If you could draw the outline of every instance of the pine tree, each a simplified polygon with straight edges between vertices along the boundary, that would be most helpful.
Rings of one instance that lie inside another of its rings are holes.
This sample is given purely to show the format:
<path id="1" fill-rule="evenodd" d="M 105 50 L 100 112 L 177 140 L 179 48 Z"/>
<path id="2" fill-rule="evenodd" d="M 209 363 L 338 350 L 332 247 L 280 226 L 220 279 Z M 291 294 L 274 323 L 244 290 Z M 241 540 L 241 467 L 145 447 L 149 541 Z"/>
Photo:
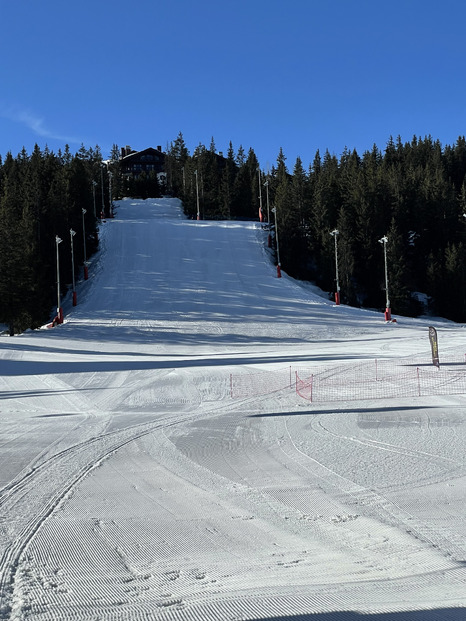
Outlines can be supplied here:
<path id="1" fill-rule="evenodd" d="M 237 172 L 237 167 L 235 161 L 235 157 L 233 147 L 230 140 L 227 156 L 226 164 L 222 173 L 220 197 L 220 213 L 223 218 L 231 219 L 232 215 L 234 184 Z"/>
<path id="2" fill-rule="evenodd" d="M 339 232 L 338 239 L 338 258 L 339 270 L 340 292 L 342 302 L 358 306 L 359 302 L 355 282 L 355 276 L 354 272 L 355 268 L 355 241 L 356 237 L 355 226 L 355 220 L 350 206 L 342 206 L 340 209 L 336 227 Z"/>
<path id="3" fill-rule="evenodd" d="M 33 273 L 32 269 L 34 258 L 35 243 L 32 216 L 28 208 L 24 206 L 21 181 L 21 169 L 25 162 L 23 157 L 23 162 L 17 161 L 11 168 L 5 180 L 3 194 L 0 200 L 0 322 L 8 324 L 10 336 L 30 326 L 33 321 L 31 313 L 31 304 L 34 298 L 31 294 L 34 290 Z"/>
<path id="4" fill-rule="evenodd" d="M 122 177 L 121 173 L 120 154 L 120 150 L 117 144 L 114 143 L 111 150 L 110 155 L 110 160 L 108 164 L 108 171 L 112 176 L 111 191 L 112 189 L 112 200 L 122 198 L 124 194 L 124 186 Z M 90 184 L 91 179 L 87 180 Z"/>
<path id="5" fill-rule="evenodd" d="M 311 191 L 309 225 L 310 249 L 312 260 L 312 277 L 319 286 L 325 287 L 333 280 L 334 268 L 334 247 L 329 233 L 335 226 L 337 215 L 341 206 L 341 201 L 338 160 L 327 151 L 321 165 L 317 168 L 315 158 L 313 168 L 320 171 L 311 175 L 310 186 Z"/>
<path id="6" fill-rule="evenodd" d="M 466 314 L 466 301 L 465 254 L 463 244 L 458 245 L 448 243 L 445 249 L 444 274 L 442 279 L 441 288 L 436 303 L 438 309 L 441 315 L 449 318 L 455 321 L 463 321 Z"/>
<path id="7" fill-rule="evenodd" d="M 242 145 L 240 145 L 237 152 L 236 159 L 236 163 L 238 167 L 242 167 L 245 163 L 246 159 L 245 153 L 243 148 Z"/>
<path id="8" fill-rule="evenodd" d="M 389 290 L 392 309 L 398 314 L 405 315 L 416 314 L 421 310 L 411 296 L 409 286 L 409 276 L 406 259 L 407 251 L 407 242 L 402 239 L 394 218 L 387 235 L 389 241 L 387 245 L 387 254 L 389 266 L 389 277 L 390 285 Z"/>
<path id="9" fill-rule="evenodd" d="M 187 186 L 186 181 L 188 177 L 187 165 L 189 157 L 189 152 L 186 146 L 182 132 L 179 132 L 178 136 L 169 148 L 165 157 L 165 165 L 167 176 L 167 180 L 169 191 L 175 196 L 186 198 Z"/>
<path id="10" fill-rule="evenodd" d="M 237 161 L 243 160 L 243 164 L 239 166 L 233 185 L 232 196 L 231 210 L 233 218 L 240 217 L 257 218 L 258 210 L 258 193 L 257 174 L 258 162 L 254 152 L 251 148 L 245 161 L 243 155 L 237 157 Z M 242 146 L 237 153 L 242 155 Z"/>

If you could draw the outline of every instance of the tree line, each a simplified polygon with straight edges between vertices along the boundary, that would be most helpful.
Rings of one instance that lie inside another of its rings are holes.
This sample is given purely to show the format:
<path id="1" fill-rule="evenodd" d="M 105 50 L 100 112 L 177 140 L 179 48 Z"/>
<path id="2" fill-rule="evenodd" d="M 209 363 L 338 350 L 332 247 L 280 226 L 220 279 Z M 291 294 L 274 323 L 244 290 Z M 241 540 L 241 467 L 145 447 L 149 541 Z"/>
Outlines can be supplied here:
<path id="1" fill-rule="evenodd" d="M 71 253 L 64 250 L 74 229 L 75 274 L 78 278 L 84 262 L 84 246 L 88 257 L 97 249 L 98 218 L 111 215 L 110 190 L 113 199 L 129 196 L 146 198 L 167 194 L 181 198 L 187 217 L 206 219 L 258 219 L 261 206 L 263 220 L 277 224 L 281 265 L 290 276 L 313 281 L 325 291 L 335 291 L 335 246 L 331 231 L 338 229 L 337 244 L 341 301 L 352 305 L 382 309 L 385 303 L 384 254 L 379 239 L 387 237 L 388 278 L 392 311 L 396 314 L 416 315 L 425 311 L 417 293 L 425 295 L 429 311 L 457 321 L 466 321 L 465 219 L 466 207 L 466 139 L 460 136 L 454 145 L 444 147 L 429 136 L 404 142 L 390 138 L 382 152 L 376 145 L 361 155 L 346 148 L 339 158 L 326 151 L 323 157 L 318 151 L 307 169 L 298 157 L 291 170 L 281 149 L 271 170 L 262 170 L 253 149 L 233 148 L 231 141 L 225 154 L 218 153 L 213 138 L 208 148 L 200 143 L 190 155 L 181 132 L 167 147 L 165 157 L 166 181 L 144 173 L 135 178 L 121 176 L 118 145 L 114 145 L 105 165 L 99 146 L 72 154 L 67 146 L 56 154 L 36 146 L 30 155 L 24 150 L 14 158 L 10 152 L 0 162 L 0 323 L 8 325 L 10 334 L 42 325 L 50 318 L 56 296 L 56 236 L 63 240 L 60 257 L 63 293 L 72 281 Z"/>
<path id="2" fill-rule="evenodd" d="M 36 145 L 30 156 L 24 149 L 15 158 L 9 152 L 4 159 L 0 159 L 0 323 L 8 325 L 9 335 L 42 325 L 49 319 L 57 296 L 56 237 L 64 242 L 60 250 L 60 266 L 62 293 L 66 291 L 67 284 L 72 283 L 71 230 L 75 230 L 74 243 L 74 261 L 76 278 L 83 267 L 85 247 L 87 258 L 97 249 L 97 222 L 102 212 L 109 215 L 108 172 L 102 165 L 102 156 L 99 148 L 89 149 L 82 148 L 73 156 L 68 147 L 55 154 L 47 148 L 43 151 Z"/>
<path id="3" fill-rule="evenodd" d="M 104 160 L 99 146 L 87 149 L 84 145 L 73 155 L 68 145 L 56 153 L 46 148 L 42 151 L 37 144 L 29 155 L 24 148 L 15 158 L 9 151 L 3 159 L 0 155 L 0 323 L 7 326 L 10 335 L 41 326 L 48 321 L 55 312 L 54 301 L 58 304 L 58 293 L 63 296 L 73 281 L 73 266 L 75 280 L 84 274 L 84 263 L 98 248 L 98 223 L 102 217 L 111 217 L 113 200 L 125 196 L 156 197 L 167 190 L 155 175 L 142 175 L 136 179 L 122 177 L 120 170 L 119 148 L 114 143 L 108 159 Z M 59 275 L 57 271 L 57 238 L 61 241 L 59 251 Z"/>
<path id="4" fill-rule="evenodd" d="M 246 154 L 241 146 L 235 154 L 231 141 L 226 156 L 219 157 L 213 138 L 210 147 L 199 145 L 190 156 L 181 132 L 167 150 L 167 169 L 169 189 L 183 200 L 186 213 L 191 217 L 218 218 L 258 217 L 260 205 L 273 226 L 277 218 L 280 258 L 283 269 L 292 276 L 314 282 L 326 291 L 335 291 L 336 283 L 334 230 L 338 230 L 337 247 L 341 301 L 350 305 L 381 309 L 385 306 L 384 252 L 379 240 L 387 236 L 387 260 L 390 302 L 394 313 L 415 316 L 427 311 L 458 321 L 466 321 L 466 273 L 465 269 L 466 197 L 466 139 L 460 136 L 454 145 L 444 147 L 430 136 L 413 138 L 408 142 L 390 137 L 383 152 L 376 145 L 362 154 L 346 149 L 339 158 L 327 151 L 322 156 L 318 150 L 307 170 L 298 156 L 292 169 L 288 168 L 285 155 L 281 149 L 271 170 L 262 171 L 252 148 Z M 269 213 L 265 213 L 268 195 Z M 271 207 L 277 211 L 271 216 Z"/>

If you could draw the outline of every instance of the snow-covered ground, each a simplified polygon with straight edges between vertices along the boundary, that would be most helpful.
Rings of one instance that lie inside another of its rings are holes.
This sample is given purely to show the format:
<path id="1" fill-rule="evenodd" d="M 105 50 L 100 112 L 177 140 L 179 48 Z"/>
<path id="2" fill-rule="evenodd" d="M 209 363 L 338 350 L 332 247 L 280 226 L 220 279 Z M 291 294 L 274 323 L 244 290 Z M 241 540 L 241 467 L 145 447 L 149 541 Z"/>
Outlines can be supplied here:
<path id="1" fill-rule="evenodd" d="M 411 621 L 466 620 L 466 399 L 464 395 L 311 403 L 289 388 L 254 392 L 254 378 L 292 368 L 333 369 L 368 361 L 420 356 L 429 361 L 428 325 L 437 326 L 440 350 L 465 355 L 466 333 L 463 326 L 444 321 L 398 318 L 398 324 L 384 324 L 383 314 L 336 305 L 285 275 L 278 279 L 267 248 L 267 234 L 255 223 L 186 221 L 175 199 L 132 201 L 119 202 L 115 219 L 101 225 L 101 250 L 91 263 L 89 280 L 79 284 L 77 308 L 66 298 L 64 325 L 0 339 L 0 619 L 65 620 L 209 620 L 298 619 Z M 231 398 L 232 377 L 252 376 L 252 390 L 247 398 Z"/>

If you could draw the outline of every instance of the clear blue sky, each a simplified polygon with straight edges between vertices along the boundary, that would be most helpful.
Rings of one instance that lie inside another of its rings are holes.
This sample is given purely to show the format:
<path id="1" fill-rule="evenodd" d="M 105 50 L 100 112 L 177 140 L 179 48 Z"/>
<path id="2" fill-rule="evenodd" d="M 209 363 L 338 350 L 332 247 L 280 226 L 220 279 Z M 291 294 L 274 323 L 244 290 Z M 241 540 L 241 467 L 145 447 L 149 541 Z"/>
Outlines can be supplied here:
<path id="1" fill-rule="evenodd" d="M 318 149 L 340 155 L 345 147 L 362 153 L 375 143 L 383 150 L 390 135 L 400 135 L 403 141 L 430 134 L 444 144 L 454 144 L 459 135 L 466 134 L 466 3 L 462 0 L 169 0 L 140 0 L 134 3 L 120 0 L 13 0 L 0 0 L 0 154 L 18 153 L 23 146 L 31 153 L 35 143 L 56 151 L 68 142 L 73 154 L 83 142 L 86 147 L 100 145 L 106 158 L 113 143 L 138 149 L 171 143 L 181 130 L 190 153 L 200 142 L 209 146 L 213 136 L 217 149 L 225 152 L 231 139 L 234 149 L 253 147 L 263 169 L 275 162 L 281 146 L 291 170 L 298 155 L 307 169 Z"/>

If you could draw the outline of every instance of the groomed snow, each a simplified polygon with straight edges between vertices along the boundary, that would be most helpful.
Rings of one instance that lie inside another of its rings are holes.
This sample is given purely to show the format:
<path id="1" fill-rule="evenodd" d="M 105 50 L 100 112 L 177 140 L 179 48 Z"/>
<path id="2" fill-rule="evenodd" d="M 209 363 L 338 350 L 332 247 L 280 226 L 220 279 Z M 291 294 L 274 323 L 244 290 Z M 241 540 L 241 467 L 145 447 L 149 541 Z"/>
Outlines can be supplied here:
<path id="1" fill-rule="evenodd" d="M 116 218 L 100 225 L 101 250 L 91 263 L 89 281 L 79 282 L 76 308 L 65 298 L 65 324 L 0 340 L 0 619 L 44 621 L 139 620 L 235 621 L 259 619 L 347 621 L 376 618 L 385 621 L 466 620 L 466 400 L 464 395 L 310 403 L 292 390 L 273 385 L 274 372 L 297 368 L 338 372 L 345 366 L 417 355 L 429 363 L 428 325 L 438 328 L 440 351 L 465 357 L 466 334 L 463 326 L 440 320 L 397 318 L 397 324 L 385 324 L 383 314 L 340 306 L 285 275 L 279 280 L 267 246 L 267 234 L 257 223 L 186 221 L 177 199 L 123 200 L 117 204 Z M 232 377 L 252 377 L 249 396 L 231 399 Z M 270 391 L 253 387 L 259 375 L 270 378 Z"/>

